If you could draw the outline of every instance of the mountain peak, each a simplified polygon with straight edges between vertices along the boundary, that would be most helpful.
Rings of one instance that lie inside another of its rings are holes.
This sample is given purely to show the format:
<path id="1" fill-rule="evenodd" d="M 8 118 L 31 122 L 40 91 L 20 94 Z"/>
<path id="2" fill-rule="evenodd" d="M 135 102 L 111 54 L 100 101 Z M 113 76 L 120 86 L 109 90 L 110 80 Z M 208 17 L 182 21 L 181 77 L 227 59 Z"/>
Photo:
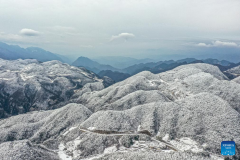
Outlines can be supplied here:
<path id="1" fill-rule="evenodd" d="M 82 56 L 81 56 L 76 59 L 78 60 L 86 60 L 93 61 L 93 60 L 90 59 L 90 58 Z M 94 62 L 95 62 L 96 61 L 94 61 Z"/>
<path id="2" fill-rule="evenodd" d="M 29 47 L 25 49 L 26 48 L 21 48 L 20 46 L 16 45 L 9 45 L 5 43 L 1 42 L 0 43 L 0 48 L 2 48 L 2 50 L 0 52 L 0 58 L 2 58 L 8 60 L 25 59 L 36 59 L 39 61 L 46 62 L 44 61 L 58 60 L 62 62 L 64 61 L 61 58 L 55 54 L 38 47 Z"/>

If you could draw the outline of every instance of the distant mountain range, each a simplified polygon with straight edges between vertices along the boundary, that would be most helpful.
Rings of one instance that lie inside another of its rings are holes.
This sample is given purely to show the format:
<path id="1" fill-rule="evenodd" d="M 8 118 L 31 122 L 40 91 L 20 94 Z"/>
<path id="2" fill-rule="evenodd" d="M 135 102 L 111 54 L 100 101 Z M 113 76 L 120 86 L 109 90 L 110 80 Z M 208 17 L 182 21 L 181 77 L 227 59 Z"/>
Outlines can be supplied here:
<path id="1" fill-rule="evenodd" d="M 135 65 L 128 67 L 124 69 L 123 68 L 123 72 L 128 73 L 133 75 L 145 70 L 150 71 L 154 73 L 159 73 L 166 70 L 171 69 L 180 65 L 194 63 L 205 63 L 209 64 L 222 66 L 226 68 L 226 67 L 235 65 L 234 64 L 234 63 L 226 61 L 220 61 L 216 59 L 210 59 L 198 60 L 194 58 L 185 58 L 187 59 L 183 59 L 175 61 L 172 60 L 155 62 L 135 64 Z M 237 64 L 236 65 L 237 67 Z"/>
<path id="2" fill-rule="evenodd" d="M 101 64 L 110 65 L 116 68 L 123 69 L 133 65 L 142 63 L 157 62 L 156 60 L 147 58 L 143 59 L 137 59 L 129 57 L 115 56 L 103 56 L 105 57 L 101 56 L 103 57 L 95 57 L 91 60 L 93 60 Z"/>
<path id="3" fill-rule="evenodd" d="M 97 74 L 101 77 L 108 76 L 116 82 L 121 81 L 127 78 L 131 75 L 134 75 L 140 72 L 145 71 L 149 71 L 153 73 L 160 73 L 174 68 L 183 65 L 193 63 L 204 63 L 211 64 L 217 66 L 226 75 L 231 79 L 237 77 L 233 74 L 226 72 L 225 71 L 237 66 L 240 65 L 240 63 L 234 63 L 224 60 L 210 59 L 203 59 L 199 60 L 194 58 L 187 58 L 175 61 L 173 60 L 164 61 L 160 61 L 156 62 L 156 60 L 150 59 L 137 59 L 128 57 L 114 56 L 110 56 L 94 58 L 93 60 L 86 57 L 80 57 L 72 63 L 72 62 L 68 57 L 50 52 L 40 48 L 36 47 L 30 47 L 25 49 L 20 47 L 16 45 L 9 45 L 5 43 L 0 42 L 0 58 L 8 60 L 25 59 L 35 59 L 39 61 L 44 62 L 53 60 L 57 60 L 66 63 L 71 64 L 78 67 L 83 67 Z"/>
<path id="4" fill-rule="evenodd" d="M 106 76 L 110 78 L 116 82 L 118 82 L 124 80 L 132 75 L 129 75 L 131 74 L 125 73 L 114 71 L 108 70 L 104 70 L 102 71 L 101 71 L 97 74 L 101 77 L 102 77 Z"/>
<path id="5" fill-rule="evenodd" d="M 8 60 L 25 59 L 36 59 L 39 61 L 44 62 L 54 60 L 56 60 L 67 63 L 70 63 L 70 59 L 69 61 L 66 57 L 52 53 L 43 49 L 36 47 L 30 47 L 25 49 L 20 47 L 17 45 L 9 45 L 5 43 L 0 42 L 0 58 Z"/>
<path id="6" fill-rule="evenodd" d="M 79 57 L 79 58 L 71 64 L 74 66 L 81 67 L 85 67 L 85 68 L 90 70 L 94 72 L 94 73 L 98 73 L 103 70 L 119 71 L 120 71 L 122 70 L 113 67 L 109 65 L 104 65 L 90 59 L 86 57 Z"/>
<path id="7" fill-rule="evenodd" d="M 198 60 L 194 58 L 188 58 L 175 61 L 173 60 L 154 62 L 143 63 L 135 64 L 126 68 L 121 69 L 113 67 L 110 65 L 101 64 L 86 57 L 79 57 L 76 61 L 72 63 L 72 65 L 80 67 L 84 67 L 92 71 L 97 74 L 101 77 L 107 76 L 114 80 L 116 82 L 121 81 L 127 78 L 131 75 L 134 75 L 140 72 L 145 71 L 149 71 L 156 74 L 170 70 L 179 66 L 194 63 L 204 63 L 211 64 L 216 66 L 222 71 L 231 79 L 235 78 L 235 76 L 224 71 L 240 65 L 240 63 L 234 63 L 227 61 L 224 60 L 220 61 L 216 59 L 208 59 Z"/>

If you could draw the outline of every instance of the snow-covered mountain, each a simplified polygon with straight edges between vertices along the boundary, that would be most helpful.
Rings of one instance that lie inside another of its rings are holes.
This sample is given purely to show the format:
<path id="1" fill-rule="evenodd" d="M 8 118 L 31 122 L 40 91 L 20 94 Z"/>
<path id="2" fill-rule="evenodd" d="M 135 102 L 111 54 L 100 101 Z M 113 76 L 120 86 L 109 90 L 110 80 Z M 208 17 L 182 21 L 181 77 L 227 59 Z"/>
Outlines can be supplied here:
<path id="1" fill-rule="evenodd" d="M 227 74 L 232 76 L 233 77 L 235 78 L 231 80 L 233 81 L 240 84 L 240 66 L 236 66 L 238 67 L 235 67 L 226 71 Z"/>
<path id="2" fill-rule="evenodd" d="M 153 74 L 147 71 L 142 72 L 125 80 L 112 85 L 106 88 L 102 87 L 99 82 L 86 84 L 81 90 L 77 90 L 71 98 L 70 103 L 63 107 L 58 109 L 46 111 L 36 111 L 11 117 L 0 121 L 0 155 L 4 160 L 13 157 L 13 159 L 34 159 L 38 154 L 40 159 L 47 159 L 60 159 L 75 160 L 84 159 L 107 160 L 124 159 L 128 160 L 151 159 L 155 160 L 168 159 L 178 160 L 181 159 L 206 160 L 211 159 L 213 160 L 224 159 L 221 155 L 220 145 L 223 140 L 233 140 L 236 144 L 236 159 L 240 157 L 240 84 L 230 80 L 215 66 L 199 63 L 193 64 L 183 65 L 169 71 L 158 74 Z M 9 149 L 11 145 L 14 149 Z M 28 149 L 32 154 L 28 153 Z"/>
<path id="3" fill-rule="evenodd" d="M 233 81 L 240 84 L 240 77 L 238 77 L 232 80 Z"/>
<path id="4" fill-rule="evenodd" d="M 224 72 L 230 75 L 233 75 L 231 76 L 235 78 L 240 76 L 240 65 L 238 66 L 237 66 L 226 71 Z"/>
<path id="5" fill-rule="evenodd" d="M 8 117 L 9 116 L 36 110 L 48 109 L 57 108 L 65 104 L 75 92 L 82 88 L 85 84 L 89 83 L 98 82 L 102 90 L 103 86 L 103 80 L 98 78 L 95 74 L 87 70 L 65 64 L 58 61 L 50 61 L 41 63 L 36 60 L 22 60 L 20 59 L 11 61 L 0 59 L 0 118 Z"/>

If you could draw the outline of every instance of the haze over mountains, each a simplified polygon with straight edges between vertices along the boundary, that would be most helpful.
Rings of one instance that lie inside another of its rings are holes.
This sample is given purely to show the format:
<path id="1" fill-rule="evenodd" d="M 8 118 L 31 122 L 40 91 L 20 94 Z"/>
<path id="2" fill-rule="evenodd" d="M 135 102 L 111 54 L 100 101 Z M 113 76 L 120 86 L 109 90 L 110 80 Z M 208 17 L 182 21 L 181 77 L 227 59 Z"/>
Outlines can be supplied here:
<path id="1" fill-rule="evenodd" d="M 147 59 L 137 59 L 129 57 L 113 56 L 105 56 L 103 57 L 97 57 L 92 59 L 92 60 L 97 62 L 101 64 L 107 64 L 112 66 L 116 68 L 123 69 L 136 64 L 152 62 L 156 62 L 157 60 L 146 58 Z"/>
<path id="2" fill-rule="evenodd" d="M 102 71 L 101 71 L 97 74 L 101 77 L 104 77 L 105 76 L 109 77 L 116 82 L 118 82 L 124 80 L 132 75 L 129 75 L 131 74 L 125 73 L 114 71 L 108 70 L 104 70 Z"/>
<path id="3" fill-rule="evenodd" d="M 137 159 L 148 160 L 171 159 L 175 160 L 182 159 L 210 159 L 214 160 L 221 159 L 220 144 L 222 140 L 232 140 L 236 142 L 236 154 L 235 159 L 239 158 L 240 132 L 240 84 L 224 75 L 217 66 L 201 63 L 182 65 L 168 71 L 157 74 L 146 71 L 137 74 L 122 81 L 109 86 L 104 85 L 104 80 L 99 79 L 94 73 L 56 61 L 52 61 L 41 63 L 35 60 L 1 60 L 1 102 L 10 102 L 4 109 L 23 106 L 34 103 L 39 109 L 48 111 L 33 111 L 0 120 L 0 155 L 3 160 L 11 158 L 16 159 L 56 159 L 69 160 L 92 159 L 100 160 L 111 159 L 124 159 L 128 160 Z M 237 74 L 239 66 L 228 72 Z M 29 93 L 44 93 L 39 97 L 35 97 Z M 57 110 L 50 105 L 58 103 Z M 59 103 L 56 99 L 63 99 L 65 103 Z M 37 104 L 40 98 L 39 104 L 49 104 L 41 107 Z M 26 96 L 24 103 L 15 103 L 23 100 Z M 32 96 L 34 101 L 28 101 Z M 71 93 L 68 97 L 67 91 Z"/>
<path id="4" fill-rule="evenodd" d="M 5 46 L 4 52 L 0 52 L 6 59 L 0 59 L 0 156 L 3 160 L 14 159 L 66 160 L 94 159 L 98 160 L 113 159 L 123 159 L 130 160 L 135 159 L 152 160 L 167 159 L 192 159 L 215 160 L 224 159 L 220 152 L 220 142 L 227 140 L 233 140 L 236 144 L 236 155 L 230 158 L 236 159 L 240 158 L 240 138 L 240 64 L 222 60 L 210 59 L 198 60 L 194 58 L 188 58 L 175 61 L 174 60 L 140 63 L 122 69 L 113 67 L 108 64 L 102 64 L 86 57 L 80 57 L 70 65 L 57 60 L 49 61 L 59 56 L 35 47 L 25 49 L 15 46 Z M 34 59 L 26 59 L 31 54 L 36 56 L 43 54 L 42 61 Z M 21 54 L 15 55 L 15 51 L 22 50 Z M 5 57 L 8 55 L 14 54 L 15 58 Z M 23 59 L 16 59 L 19 55 Z"/>
<path id="5" fill-rule="evenodd" d="M 99 71 L 105 70 L 120 71 L 120 69 L 115 68 L 109 65 L 104 65 L 100 64 L 97 62 L 93 61 L 90 59 L 86 57 L 79 57 L 77 60 L 72 63 L 73 66 L 84 67 L 96 73 L 101 72 Z"/>
<path id="6" fill-rule="evenodd" d="M 166 1 L 160 0 L 57 0 L 50 1 L 39 0 L 0 0 L 0 156 L 0 160 L 240 160 L 240 0 L 170 0 Z M 222 141 L 235 141 L 235 153 L 230 152 L 230 145 L 222 145 Z M 227 151 L 222 150 L 224 146 Z"/>
<path id="7" fill-rule="evenodd" d="M 220 61 L 216 59 L 208 59 L 198 60 L 194 58 L 188 58 L 175 61 L 174 60 L 162 61 L 155 62 L 143 63 L 135 64 L 126 68 L 121 69 L 112 67 L 113 66 L 108 65 L 104 65 L 90 59 L 86 57 L 80 57 L 71 65 L 84 67 L 94 72 L 100 76 L 103 77 L 103 76 L 107 76 L 114 80 L 116 82 L 123 80 L 129 77 L 129 75 L 134 75 L 140 72 L 145 71 L 149 71 L 153 73 L 159 73 L 170 70 L 179 66 L 187 64 L 196 63 L 204 63 L 211 64 L 216 66 L 227 75 L 227 76 L 232 79 L 236 77 L 224 71 L 240 65 L 240 63 L 234 63 L 224 60 Z"/>
<path id="8" fill-rule="evenodd" d="M 39 61 L 45 62 L 46 61 L 56 60 L 64 62 L 66 61 L 64 60 L 57 55 L 48 51 L 46 51 L 40 48 L 36 47 L 29 47 L 25 49 L 20 47 L 17 45 L 9 45 L 5 43 L 0 42 L 0 58 L 5 59 L 11 60 L 22 59 L 36 59 Z"/>
<path id="9" fill-rule="evenodd" d="M 216 65 L 226 75 L 231 79 L 236 78 L 236 75 L 224 71 L 226 71 L 236 66 L 240 65 L 240 63 L 235 63 L 224 60 L 210 59 L 212 58 L 198 60 L 194 58 L 188 58 L 177 60 L 158 61 L 151 59 L 138 59 L 127 57 L 113 56 L 101 57 L 97 57 L 92 60 L 92 59 L 86 57 L 82 57 L 77 58 L 73 63 L 71 58 L 61 55 L 52 53 L 43 49 L 35 47 L 29 47 L 25 49 L 20 47 L 16 45 L 10 45 L 0 42 L 0 58 L 11 60 L 22 58 L 20 59 L 36 59 L 39 61 L 44 62 L 52 60 L 58 60 L 65 63 L 71 64 L 78 67 L 83 67 L 95 73 L 100 77 L 104 77 L 106 76 L 117 82 L 121 81 L 127 78 L 131 75 L 134 75 L 140 72 L 145 71 L 149 71 L 153 73 L 159 73 L 170 70 L 176 67 L 187 64 L 194 63 L 204 63 Z"/>

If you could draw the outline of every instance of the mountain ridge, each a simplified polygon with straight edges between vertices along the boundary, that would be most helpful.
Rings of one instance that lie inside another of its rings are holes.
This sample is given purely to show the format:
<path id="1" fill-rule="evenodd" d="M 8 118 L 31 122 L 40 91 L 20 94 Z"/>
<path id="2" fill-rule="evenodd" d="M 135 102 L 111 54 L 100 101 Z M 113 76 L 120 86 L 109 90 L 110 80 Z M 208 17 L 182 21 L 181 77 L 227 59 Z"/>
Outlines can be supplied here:
<path id="1" fill-rule="evenodd" d="M 34 148 L 40 145 L 55 152 L 44 152 L 51 157 L 56 157 L 60 159 L 68 158 L 73 160 L 93 158 L 98 159 L 132 159 L 133 154 L 136 158 L 147 159 L 151 158 L 155 160 L 167 158 L 178 159 L 208 159 L 215 160 L 224 158 L 220 153 L 219 144 L 225 140 L 234 140 L 237 146 L 240 144 L 240 110 L 239 106 L 240 92 L 240 85 L 233 81 L 231 81 L 215 66 L 203 63 L 193 63 L 179 66 L 171 70 L 157 74 L 154 74 L 148 71 L 144 71 L 112 85 L 106 88 L 100 86 L 100 82 L 92 83 L 88 83 L 80 90 L 74 94 L 68 104 L 60 108 L 54 110 L 40 111 L 35 111 L 28 113 L 14 116 L 0 121 L 0 147 L 8 147 L 9 141 L 13 141 L 15 147 L 21 147 L 26 148 L 25 144 L 29 142 L 34 145 L 29 147 L 42 154 L 41 149 Z M 240 148 L 236 147 L 236 153 L 235 158 L 239 158 Z M 0 155 L 7 158 L 12 152 L 3 154 L 0 150 Z M 31 156 L 25 152 L 21 153 L 17 153 L 24 156 Z"/>
<path id="2" fill-rule="evenodd" d="M 34 110 L 41 110 L 52 109 L 57 108 L 64 105 L 70 98 L 73 94 L 82 88 L 85 84 L 90 83 L 96 83 L 101 89 L 110 84 L 106 83 L 104 79 L 99 78 L 98 76 L 91 72 L 80 68 L 74 67 L 56 60 L 55 61 L 41 62 L 32 59 L 20 60 L 22 59 L 14 60 L 6 60 L 0 59 L 0 118 L 5 118 L 9 116 L 27 112 Z"/>
<path id="3" fill-rule="evenodd" d="M 80 57 L 72 63 L 73 66 L 82 67 L 84 67 L 96 73 L 98 73 L 103 70 L 106 70 L 119 71 L 120 69 L 115 68 L 109 65 L 107 65 L 99 64 L 99 63 L 92 60 L 86 57 L 80 56 L 82 57 Z"/>
<path id="4" fill-rule="evenodd" d="M 62 62 L 66 62 L 62 59 L 56 54 L 50 52 L 38 47 L 29 47 L 25 49 L 20 47 L 21 46 L 15 45 L 9 45 L 5 43 L 1 42 L 0 43 L 0 58 L 8 60 L 25 59 L 36 59 L 43 62 L 48 61 L 54 60 L 58 60 Z"/>

